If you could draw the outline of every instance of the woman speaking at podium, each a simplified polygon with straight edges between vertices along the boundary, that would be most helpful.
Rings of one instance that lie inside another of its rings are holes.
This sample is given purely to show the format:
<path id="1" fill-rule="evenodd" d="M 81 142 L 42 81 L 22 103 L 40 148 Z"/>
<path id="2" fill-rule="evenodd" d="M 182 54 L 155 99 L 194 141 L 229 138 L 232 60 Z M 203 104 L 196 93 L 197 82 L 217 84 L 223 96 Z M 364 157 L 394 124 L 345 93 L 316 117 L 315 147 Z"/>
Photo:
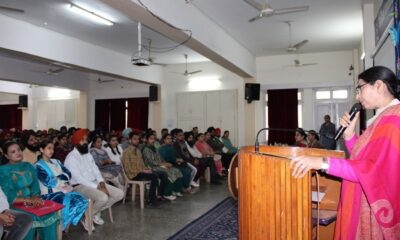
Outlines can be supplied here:
<path id="1" fill-rule="evenodd" d="M 376 109 L 376 115 L 367 121 L 367 129 L 358 137 L 355 133 L 355 127 L 359 117 L 358 112 L 352 121 L 346 112 L 340 120 L 340 125 L 347 128 L 343 134 L 347 148 L 351 154 L 349 159 L 326 158 L 302 156 L 294 158 L 291 164 L 293 177 L 303 177 L 309 169 L 324 170 L 329 174 L 343 179 L 334 239 L 400 239 L 400 106 L 398 98 L 398 81 L 392 71 L 384 67 L 373 67 L 358 75 L 357 99 L 365 109 Z"/>

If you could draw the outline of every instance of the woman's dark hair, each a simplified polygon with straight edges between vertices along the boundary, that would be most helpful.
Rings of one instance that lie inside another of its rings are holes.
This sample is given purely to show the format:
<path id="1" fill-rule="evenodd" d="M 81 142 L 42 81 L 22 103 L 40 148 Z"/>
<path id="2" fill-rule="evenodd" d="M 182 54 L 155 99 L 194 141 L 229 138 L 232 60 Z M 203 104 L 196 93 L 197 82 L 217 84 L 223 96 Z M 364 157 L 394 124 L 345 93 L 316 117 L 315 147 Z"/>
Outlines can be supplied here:
<path id="1" fill-rule="evenodd" d="M 204 134 L 202 133 L 198 133 L 197 137 L 196 135 L 196 140 L 197 140 L 202 136 L 204 136 Z"/>
<path id="2" fill-rule="evenodd" d="M 295 132 L 296 131 L 297 132 L 305 138 L 306 138 L 307 135 L 306 135 L 305 131 L 301 128 L 296 128 Z"/>
<path id="3" fill-rule="evenodd" d="M 12 145 L 17 144 L 18 146 L 18 143 L 14 141 L 6 141 L 2 146 L 3 155 L 1 161 L 0 165 L 4 165 L 8 163 L 9 162 L 9 158 L 8 160 L 5 155 L 8 153 L 8 148 Z"/>
<path id="4" fill-rule="evenodd" d="M 93 148 L 95 143 L 97 140 L 97 139 L 101 139 L 102 141 L 102 137 L 99 135 L 97 135 L 93 137 L 92 141 L 91 148 Z"/>
<path id="5" fill-rule="evenodd" d="M 366 70 L 358 75 L 358 79 L 361 79 L 367 83 L 371 85 L 373 85 L 377 80 L 381 80 L 387 87 L 390 94 L 396 98 L 400 97 L 399 96 L 399 80 L 397 80 L 396 76 L 389 68 L 381 66 L 375 66 Z"/>
<path id="6" fill-rule="evenodd" d="M 230 133 L 229 132 L 228 130 L 225 130 L 222 136 L 224 137 L 226 133 Z"/>
<path id="7" fill-rule="evenodd" d="M 50 140 L 48 139 L 44 139 L 46 140 L 41 141 L 39 145 L 40 149 L 43 149 L 47 147 L 47 145 L 52 144 L 54 143 Z M 37 158 L 37 160 L 38 160 L 42 159 L 43 155 L 44 154 L 40 153 Z"/>
<path id="8" fill-rule="evenodd" d="M 118 155 L 122 155 L 121 154 L 118 148 L 118 144 L 116 148 L 116 153 L 114 150 L 109 143 L 108 146 L 111 150 L 113 154 L 113 155 L 117 155 L 118 152 Z M 118 137 L 115 135 L 111 135 L 109 141 L 110 143 L 111 139 L 116 138 L 117 138 L 117 142 L 118 141 Z"/>
<path id="9" fill-rule="evenodd" d="M 165 139 L 169 136 L 171 136 L 171 134 L 167 133 L 168 134 L 164 134 L 161 139 L 162 141 L 163 143 Z"/>

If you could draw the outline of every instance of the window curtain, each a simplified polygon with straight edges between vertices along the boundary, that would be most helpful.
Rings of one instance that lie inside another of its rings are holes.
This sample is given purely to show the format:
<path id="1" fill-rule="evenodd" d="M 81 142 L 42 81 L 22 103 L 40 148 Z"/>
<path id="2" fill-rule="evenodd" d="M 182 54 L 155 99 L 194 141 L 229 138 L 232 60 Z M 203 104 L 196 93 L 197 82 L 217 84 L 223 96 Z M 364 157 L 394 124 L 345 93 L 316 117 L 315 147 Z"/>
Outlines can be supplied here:
<path id="1" fill-rule="evenodd" d="M 125 103 L 126 99 L 111 99 L 110 102 L 110 119 L 111 121 L 109 130 L 116 130 L 116 131 L 120 130 L 122 131 L 125 127 L 125 108 L 126 110 Z"/>
<path id="2" fill-rule="evenodd" d="M 149 106 L 149 102 L 148 98 L 132 98 L 128 99 L 128 127 L 132 128 L 133 129 L 137 129 L 144 130 L 148 128 L 148 120 Z"/>
<path id="3" fill-rule="evenodd" d="M 0 129 L 6 129 L 15 128 L 22 129 L 22 110 L 18 108 L 19 104 L 12 104 L 8 105 L 0 105 L 0 111 L 1 115 L 0 120 Z"/>
<path id="4" fill-rule="evenodd" d="M 287 131 L 269 131 L 269 137 L 268 144 L 280 143 L 284 144 L 293 145 L 295 141 L 294 138 L 295 130 L 298 126 L 298 108 L 297 89 L 285 89 L 283 90 L 268 90 L 268 116 L 269 128 L 277 128 L 293 130 L 289 132 Z"/>
<path id="5" fill-rule="evenodd" d="M 104 99 L 106 100 L 96 100 L 95 103 L 95 127 L 96 129 L 100 128 L 104 130 L 105 131 L 109 131 L 110 125 L 110 103 L 108 99 Z"/>

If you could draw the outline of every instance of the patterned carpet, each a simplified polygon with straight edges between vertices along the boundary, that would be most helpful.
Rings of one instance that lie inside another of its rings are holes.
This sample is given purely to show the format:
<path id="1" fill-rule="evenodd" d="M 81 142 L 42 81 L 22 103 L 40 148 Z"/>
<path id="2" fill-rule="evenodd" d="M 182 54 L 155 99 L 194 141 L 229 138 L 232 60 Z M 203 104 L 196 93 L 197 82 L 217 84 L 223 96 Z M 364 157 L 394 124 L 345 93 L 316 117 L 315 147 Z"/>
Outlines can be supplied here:
<path id="1" fill-rule="evenodd" d="M 193 221 L 187 225 L 168 239 L 169 240 L 236 240 L 238 236 L 238 219 L 237 202 L 231 198 L 227 198 L 203 215 L 197 219 Z"/>

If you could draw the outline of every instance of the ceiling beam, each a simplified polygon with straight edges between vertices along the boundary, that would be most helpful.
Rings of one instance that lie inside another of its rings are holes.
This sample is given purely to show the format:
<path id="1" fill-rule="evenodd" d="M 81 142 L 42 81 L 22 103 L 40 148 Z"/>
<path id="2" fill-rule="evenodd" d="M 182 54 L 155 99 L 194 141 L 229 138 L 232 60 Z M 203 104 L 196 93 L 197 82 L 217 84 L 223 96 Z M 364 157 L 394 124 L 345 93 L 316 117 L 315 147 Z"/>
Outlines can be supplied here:
<path id="1" fill-rule="evenodd" d="M 222 29 L 218 32 L 220 37 L 222 33 L 224 38 L 231 42 L 220 44 L 226 46 L 228 45 L 234 48 L 229 51 L 226 49 L 219 49 L 215 46 L 211 47 L 211 44 L 206 43 L 207 40 L 212 42 L 219 40 L 211 38 L 218 36 L 211 33 L 200 40 L 201 36 L 195 34 L 202 31 L 191 28 L 193 34 L 191 39 L 185 43 L 186 46 L 208 58 L 215 63 L 240 76 L 246 78 L 255 76 L 255 57 L 246 49 L 240 45 L 232 38 L 228 35 Z M 137 3 L 129 0 L 120 1 L 110 0 L 101 0 L 101 1 L 122 13 L 132 20 L 140 22 L 148 27 L 174 41 L 180 43 L 188 39 L 188 34 L 176 28 L 170 26 L 153 15 Z M 167 5 L 174 4 L 173 8 L 177 8 L 176 4 L 169 2 L 157 1 L 157 5 L 165 5 L 158 8 L 161 9 Z M 199 19 L 185 19 L 186 23 L 190 21 L 199 21 Z M 241 52 L 244 53 L 235 55 L 232 51 L 237 53 Z M 189 11 L 197 11 L 191 7 Z M 180 21 L 183 19 L 174 19 L 174 21 Z M 233 55 L 227 56 L 227 52 Z M 166 12 L 170 9 L 164 8 Z M 165 16 L 160 16 L 164 19 L 165 19 Z M 202 27 L 210 27 L 202 25 Z"/>

